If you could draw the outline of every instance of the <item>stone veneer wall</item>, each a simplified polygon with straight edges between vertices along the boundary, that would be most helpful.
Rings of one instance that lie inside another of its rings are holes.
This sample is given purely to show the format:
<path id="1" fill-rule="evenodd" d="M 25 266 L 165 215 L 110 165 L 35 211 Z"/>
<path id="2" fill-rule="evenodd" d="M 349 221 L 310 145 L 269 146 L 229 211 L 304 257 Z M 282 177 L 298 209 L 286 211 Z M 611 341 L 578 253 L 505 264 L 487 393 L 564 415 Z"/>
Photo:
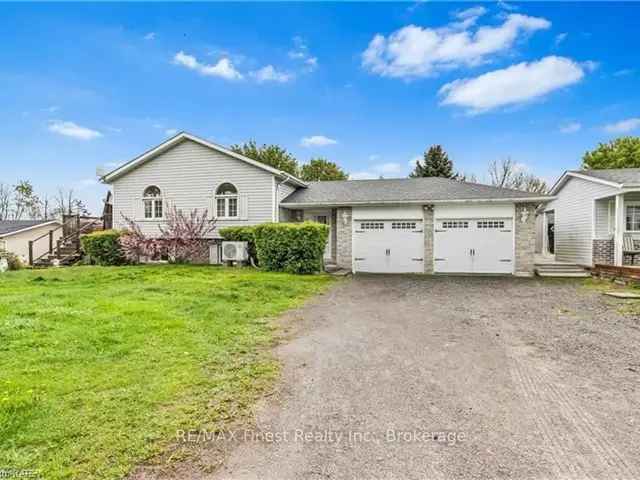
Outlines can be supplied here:
<path id="1" fill-rule="evenodd" d="M 433 205 L 425 205 L 423 208 L 424 255 L 423 261 L 424 263 L 424 274 L 434 274 L 434 230 L 433 226 L 434 220 L 434 212 Z"/>
<path id="2" fill-rule="evenodd" d="M 614 265 L 614 239 L 594 239 L 593 241 L 592 252 L 593 256 L 592 261 L 593 265 L 597 264 Z"/>
<path id="3" fill-rule="evenodd" d="M 352 270 L 352 207 L 345 207 L 343 208 L 338 208 L 336 214 L 337 252 L 337 265 L 341 268 Z"/>
<path id="4" fill-rule="evenodd" d="M 515 275 L 529 276 L 533 275 L 534 271 L 535 241 L 535 226 L 536 220 L 535 212 L 536 204 L 527 203 L 529 204 L 516 204 L 515 209 Z"/>

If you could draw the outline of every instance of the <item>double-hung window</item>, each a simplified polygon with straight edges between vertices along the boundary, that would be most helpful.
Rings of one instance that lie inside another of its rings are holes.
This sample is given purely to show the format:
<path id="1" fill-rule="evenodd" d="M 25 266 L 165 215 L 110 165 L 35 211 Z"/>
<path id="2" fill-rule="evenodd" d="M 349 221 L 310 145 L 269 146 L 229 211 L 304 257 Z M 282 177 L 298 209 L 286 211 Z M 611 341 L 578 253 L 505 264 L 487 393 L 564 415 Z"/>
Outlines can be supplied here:
<path id="1" fill-rule="evenodd" d="M 150 186 L 145 189 L 143 196 L 144 218 L 147 219 L 159 219 L 163 217 L 163 203 L 161 191 L 157 186 Z"/>
<path id="2" fill-rule="evenodd" d="M 631 204 L 626 206 L 626 231 L 640 231 L 640 204 Z"/>
<path id="3" fill-rule="evenodd" d="M 236 187 L 232 184 L 227 182 L 222 184 L 217 188 L 215 196 L 216 216 L 219 218 L 236 218 L 239 216 L 238 207 L 238 193 Z"/>

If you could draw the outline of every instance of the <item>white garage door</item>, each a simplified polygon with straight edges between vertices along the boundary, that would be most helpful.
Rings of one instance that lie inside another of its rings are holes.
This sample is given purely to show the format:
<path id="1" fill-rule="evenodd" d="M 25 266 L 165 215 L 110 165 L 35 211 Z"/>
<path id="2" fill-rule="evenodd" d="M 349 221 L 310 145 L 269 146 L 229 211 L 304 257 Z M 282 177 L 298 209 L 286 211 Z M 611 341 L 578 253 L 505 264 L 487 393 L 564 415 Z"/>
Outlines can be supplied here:
<path id="1" fill-rule="evenodd" d="M 513 273 L 513 256 L 514 244 L 511 218 L 480 218 L 456 219 L 438 218 L 435 222 L 434 255 L 434 271 L 442 273 Z"/>
<path id="2" fill-rule="evenodd" d="M 353 246 L 354 250 L 354 270 L 358 272 L 383 273 L 422 273 L 424 269 L 424 237 L 422 225 L 422 221 L 409 219 L 387 220 L 367 220 L 354 220 Z"/>

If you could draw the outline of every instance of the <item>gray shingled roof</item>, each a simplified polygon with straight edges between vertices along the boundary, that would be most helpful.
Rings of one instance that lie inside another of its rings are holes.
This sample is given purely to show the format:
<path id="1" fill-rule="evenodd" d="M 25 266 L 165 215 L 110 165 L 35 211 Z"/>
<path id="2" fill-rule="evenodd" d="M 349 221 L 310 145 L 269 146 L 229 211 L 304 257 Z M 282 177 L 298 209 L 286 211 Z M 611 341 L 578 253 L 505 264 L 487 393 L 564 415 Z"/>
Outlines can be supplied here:
<path id="1" fill-rule="evenodd" d="M 23 229 L 46 223 L 51 222 L 51 220 L 5 220 L 0 222 L 0 236 L 15 232 Z"/>
<path id="2" fill-rule="evenodd" d="M 640 184 L 640 168 L 622 168 L 618 169 L 600 169 L 596 170 L 592 169 L 578 170 L 573 170 L 571 172 L 585 175 L 608 181 L 621 184 Z"/>
<path id="3" fill-rule="evenodd" d="M 423 202 L 457 200 L 484 200 L 538 198 L 545 195 L 508 189 L 498 188 L 480 184 L 461 182 L 450 179 L 434 177 L 416 178 L 311 182 L 307 188 L 301 188 L 291 194 L 283 201 L 283 205 L 292 204 L 340 204 L 378 202 L 386 203 L 393 202 Z"/>

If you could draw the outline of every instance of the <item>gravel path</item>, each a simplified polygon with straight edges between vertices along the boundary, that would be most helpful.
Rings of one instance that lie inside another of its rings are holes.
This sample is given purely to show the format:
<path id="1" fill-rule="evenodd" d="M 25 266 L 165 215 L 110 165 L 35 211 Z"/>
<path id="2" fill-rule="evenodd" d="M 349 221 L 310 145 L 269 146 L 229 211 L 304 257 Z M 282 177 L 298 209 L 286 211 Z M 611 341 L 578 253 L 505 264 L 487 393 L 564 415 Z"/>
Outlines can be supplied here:
<path id="1" fill-rule="evenodd" d="M 286 480 L 303 479 L 494 479 L 640 479 L 640 319 L 615 313 L 620 302 L 583 287 L 579 282 L 500 278 L 381 276 L 357 276 L 293 315 L 303 318 L 297 336 L 277 349 L 285 367 L 279 391 L 259 409 L 256 428 L 242 433 L 246 440 L 238 443 L 223 466 L 205 478 Z M 270 432 L 281 438 L 264 438 Z"/>

